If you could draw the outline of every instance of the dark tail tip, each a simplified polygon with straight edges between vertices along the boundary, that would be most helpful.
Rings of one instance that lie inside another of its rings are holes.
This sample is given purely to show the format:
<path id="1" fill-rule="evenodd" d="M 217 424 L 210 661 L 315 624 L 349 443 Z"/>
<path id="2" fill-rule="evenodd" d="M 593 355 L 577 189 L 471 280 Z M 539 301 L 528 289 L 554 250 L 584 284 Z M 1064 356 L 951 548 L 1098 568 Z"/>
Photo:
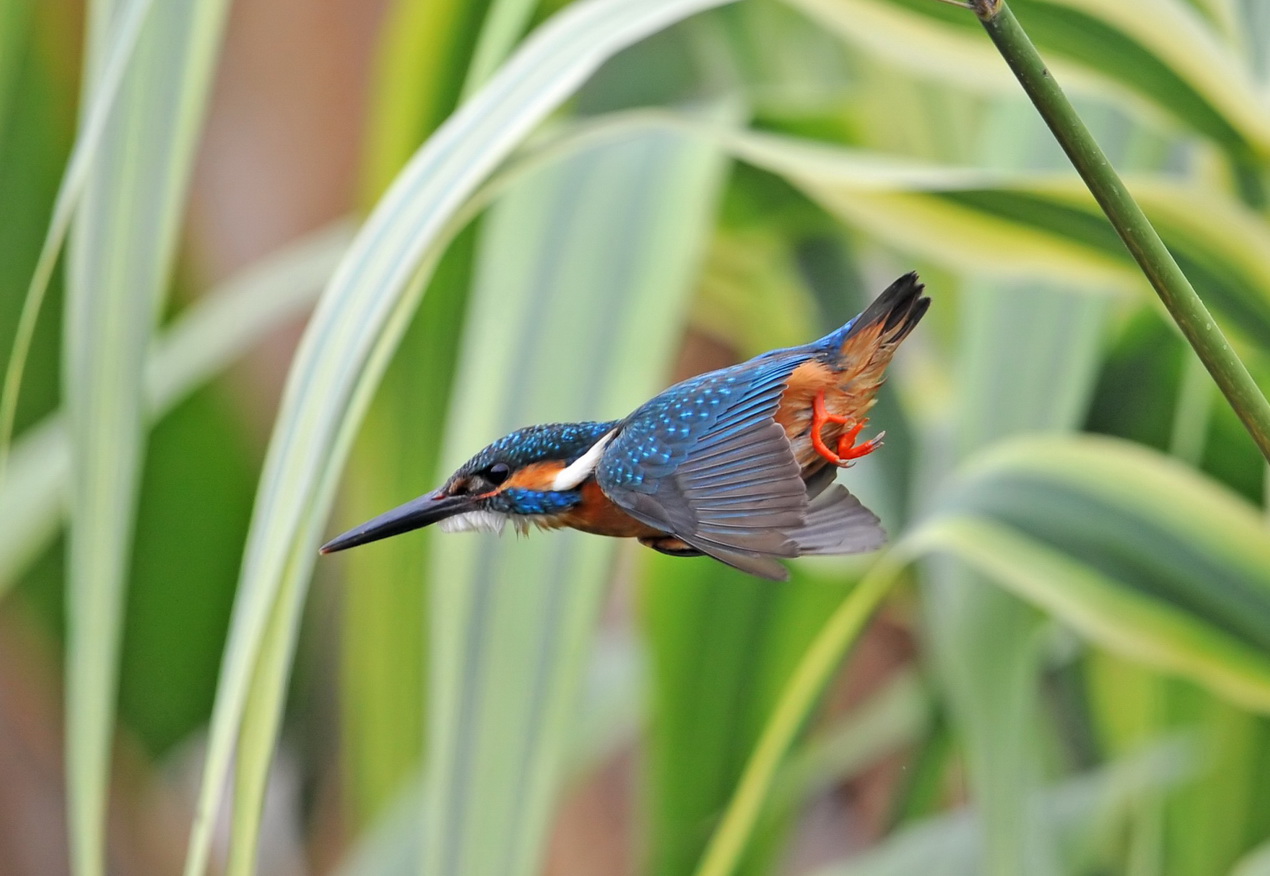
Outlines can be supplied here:
<path id="1" fill-rule="evenodd" d="M 896 280 L 869 305 L 852 324 L 850 335 L 882 322 L 881 332 L 887 343 L 898 344 L 918 324 L 930 305 L 930 299 L 921 295 L 925 288 L 916 272 L 910 272 Z"/>

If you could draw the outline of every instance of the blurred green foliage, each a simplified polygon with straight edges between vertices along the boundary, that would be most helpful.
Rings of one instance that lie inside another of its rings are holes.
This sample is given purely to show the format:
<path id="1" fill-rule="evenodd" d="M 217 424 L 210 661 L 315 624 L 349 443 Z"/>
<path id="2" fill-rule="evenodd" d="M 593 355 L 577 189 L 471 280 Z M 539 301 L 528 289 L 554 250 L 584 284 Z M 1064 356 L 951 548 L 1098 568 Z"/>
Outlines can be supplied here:
<path id="1" fill-rule="evenodd" d="M 234 874 L 282 866 L 290 836 L 344 873 L 531 874 L 596 845 L 620 850 L 605 872 L 687 873 L 735 848 L 737 873 L 1121 873 L 1172 876 L 1262 872 L 1270 844 L 1267 469 L 969 14 L 933 0 L 634 0 L 389 2 L 374 45 L 355 209 L 368 210 L 359 235 L 318 244 L 334 272 L 294 360 L 272 425 L 254 422 L 238 378 L 164 368 L 177 381 L 158 404 L 149 375 L 103 390 L 118 356 L 154 364 L 127 337 L 158 337 L 234 291 L 170 267 L 163 242 L 200 247 L 182 198 L 200 134 L 223 4 L 208 0 L 148 22 L 117 96 L 99 69 L 132 2 L 89 2 L 82 20 L 59 5 L 0 0 L 0 353 L 7 354 L 72 143 L 81 41 L 93 47 L 83 93 L 118 104 L 98 149 L 71 245 L 108 263 L 129 252 L 152 285 L 80 270 L 69 296 L 59 271 L 36 331 L 0 497 L 0 522 L 35 519 L 55 496 L 81 548 L 124 558 L 121 583 L 33 523 L 29 543 L 0 544 L 2 611 L 66 650 L 65 671 L 106 685 L 69 694 L 70 818 L 76 876 L 103 872 L 105 847 L 127 846 L 103 806 L 142 807 L 153 789 L 181 802 L 179 823 L 152 826 L 169 848 L 195 823 L 187 874 L 226 858 Z M 935 304 L 898 358 L 873 419 L 889 433 L 885 450 L 843 475 L 893 536 L 881 557 L 800 561 L 786 586 L 567 533 L 513 538 L 410 536 L 320 565 L 317 610 L 303 610 L 319 536 L 420 494 L 483 443 L 528 422 L 620 417 L 674 378 L 815 336 L 856 313 L 892 277 L 918 267 Z M 1017 0 L 1014 9 L 1263 387 L 1270 381 L 1270 78 L 1270 14 L 1235 0 Z M 245 308 L 173 353 L 225 376 L 241 352 L 230 336 L 279 337 L 315 280 L 289 246 L 265 258 Z M 551 831 L 562 802 L 577 786 L 626 801 L 622 822 Z M 138 480 L 105 487 L 117 514 L 84 514 L 72 476 L 136 456 Z M 886 634 L 836 623 L 863 581 L 888 597 Z M 209 745 L 200 797 L 172 777 L 202 735 Z M 230 853 L 213 843 L 213 823 L 234 751 Z M 128 304 L 68 328 L 69 316 L 109 292 Z M 797 730 L 774 764 L 753 756 L 783 726 Z M 125 179 L 159 233 L 108 193 Z M 269 810 L 267 783 L 300 789 L 292 809 Z M 93 428 L 134 410 L 136 435 Z M 754 819 L 733 817 L 749 803 L 737 787 L 764 789 Z M 128 146 L 139 130 L 159 160 L 139 162 Z M 888 663 L 871 650 L 885 634 L 902 640 Z M 104 780 L 116 722 L 126 741 Z M 100 404 L 93 418 L 67 418 L 64 408 Z M 297 658 L 306 683 L 289 690 Z"/>

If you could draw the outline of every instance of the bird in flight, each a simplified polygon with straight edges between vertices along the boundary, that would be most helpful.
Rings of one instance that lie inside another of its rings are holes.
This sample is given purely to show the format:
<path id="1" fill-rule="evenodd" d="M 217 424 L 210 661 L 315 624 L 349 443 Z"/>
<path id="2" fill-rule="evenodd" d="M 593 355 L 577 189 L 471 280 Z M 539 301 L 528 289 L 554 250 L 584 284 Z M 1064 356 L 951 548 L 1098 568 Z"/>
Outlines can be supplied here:
<path id="1" fill-rule="evenodd" d="M 740 364 L 694 377 L 672 386 L 621 420 L 540 425 L 517 430 L 484 448 L 450 476 L 441 487 L 334 538 L 320 549 L 324 555 L 438 523 L 444 531 L 501 530 L 509 521 L 520 531 L 568 527 L 600 535 L 636 538 L 646 546 L 673 556 L 707 556 L 764 579 L 785 580 L 789 575 L 780 560 L 806 555 L 852 554 L 878 549 L 886 539 L 877 517 L 835 480 L 836 472 L 880 447 L 883 434 L 858 442 L 891 356 L 930 306 L 915 273 L 893 282 L 865 311 L 834 332 L 810 344 L 772 351 Z"/>

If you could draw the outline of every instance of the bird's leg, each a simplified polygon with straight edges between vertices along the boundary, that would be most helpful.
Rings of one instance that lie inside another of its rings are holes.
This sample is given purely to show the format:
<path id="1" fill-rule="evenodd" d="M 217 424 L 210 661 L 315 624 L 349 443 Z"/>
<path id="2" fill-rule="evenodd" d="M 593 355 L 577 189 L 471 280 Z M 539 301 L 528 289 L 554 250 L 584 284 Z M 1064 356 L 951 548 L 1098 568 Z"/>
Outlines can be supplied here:
<path id="1" fill-rule="evenodd" d="M 813 447 L 822 457 L 834 465 L 845 466 L 848 462 L 828 447 L 824 442 L 822 432 L 823 427 L 829 423 L 846 424 L 849 420 L 845 416 L 830 414 L 825 406 L 825 389 L 820 389 L 813 401 L 813 413 L 810 431 L 810 436 Z"/>
<path id="2" fill-rule="evenodd" d="M 867 422 L 867 418 L 853 421 L 850 417 L 828 413 L 825 403 L 825 392 L 822 388 L 813 399 L 813 414 L 810 433 L 813 448 L 825 459 L 838 467 L 849 467 L 853 461 L 870 453 L 880 446 L 885 433 L 881 433 L 876 437 L 857 446 L 855 442 Z M 851 428 L 839 438 L 836 454 L 824 443 L 822 429 L 827 423 L 845 424 L 852 423 Z"/>

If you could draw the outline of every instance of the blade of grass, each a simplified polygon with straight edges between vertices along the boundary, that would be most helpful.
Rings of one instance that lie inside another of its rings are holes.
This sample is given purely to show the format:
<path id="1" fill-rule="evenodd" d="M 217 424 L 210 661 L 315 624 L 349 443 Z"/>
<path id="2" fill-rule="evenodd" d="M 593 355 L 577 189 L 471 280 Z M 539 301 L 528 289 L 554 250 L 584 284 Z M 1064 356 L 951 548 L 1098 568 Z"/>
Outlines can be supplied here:
<path id="1" fill-rule="evenodd" d="M 1073 91 L 1111 101 L 1138 117 L 1175 121 L 1223 146 L 1234 157 L 1270 153 L 1270 135 L 1266 99 L 1233 48 L 1184 0 L 1127 0 L 1115 4 L 1094 0 L 1022 0 L 1016 5 L 1028 22 L 1035 41 Z M 990 46 L 984 42 L 971 17 L 929 0 L 785 0 L 850 44 L 905 71 L 915 71 L 926 78 L 953 79 L 964 89 L 1001 94 L 1003 83 Z"/>
<path id="2" fill-rule="evenodd" d="M 1154 743 L 1104 767 L 1034 792 L 1025 803 L 1034 817 L 1051 822 L 1063 843 L 1065 872 L 1100 872 L 1112 869 L 1117 826 L 1124 821 L 1135 801 L 1144 795 L 1177 786 L 1196 770 L 1194 746 L 1187 738 L 1173 738 Z M 814 871 L 814 876 L 909 876 L 916 873 L 937 873 L 941 876 L 977 876 L 985 871 L 986 853 L 980 841 L 982 813 L 965 808 L 921 821 L 884 839 L 880 844 L 848 860 Z"/>
<path id="3" fill-rule="evenodd" d="M 164 295 L 179 228 L 180 212 L 227 4 L 217 0 L 177 7 L 157 6 L 149 16 L 140 4 L 100 0 L 90 6 L 83 135 L 97 136 L 95 111 L 113 101 L 118 74 L 118 98 L 92 153 L 73 153 L 63 194 L 74 202 L 76 171 L 83 173 L 83 194 L 75 213 L 68 261 L 63 380 L 71 448 L 68 556 L 66 674 L 68 815 L 72 871 L 80 876 L 104 873 L 106 803 L 117 691 L 120 630 L 138 483 L 146 436 L 142 399 L 146 350 Z M 55 253 L 60 230 L 56 213 L 49 240 Z M 139 27 L 134 51 L 129 45 L 130 27 Z M 74 164 L 81 155 L 92 166 Z M 42 290 L 47 274 L 36 279 Z"/>
<path id="4" fill-rule="evenodd" d="M 1020 536 L 1005 527 L 976 520 L 944 519 L 915 531 L 909 542 L 915 551 L 947 551 L 995 581 L 1061 617 L 1112 650 L 1192 678 L 1245 707 L 1264 712 L 1270 710 L 1270 667 L 1260 652 L 1221 632 L 1147 600 L 1137 599 L 1122 582 L 1078 563 L 1068 554 Z M 1067 592 L 1056 592 L 1060 582 Z"/>
<path id="5" fill-rule="evenodd" d="M 1263 157 L 1270 155 L 1270 126 L 1266 119 L 1267 102 L 1256 91 L 1254 81 L 1229 44 L 1192 4 L 1178 0 L 1123 0 L 1112 5 L 1095 0 L 1053 0 L 1047 3 L 1024 0 L 1042 15 L 1049 5 L 1055 7 L 1049 16 L 1054 21 L 1054 46 L 1080 58 L 1083 53 L 1088 62 L 1119 73 L 1123 80 L 1136 85 L 1139 71 L 1160 76 L 1171 74 L 1185 82 L 1186 95 L 1168 98 L 1160 102 L 1193 107 L 1191 119 L 1198 121 L 1209 112 L 1220 117 L 1234 132 L 1228 135 L 1219 124 L 1205 120 L 1196 127 L 1238 149 L 1247 148 Z M 1120 59 L 1096 56 L 1099 43 L 1087 37 L 1091 36 L 1087 21 L 1126 38 L 1164 69 L 1159 72 L 1136 56 L 1138 52 L 1123 52 Z M 1208 106 L 1200 111 L 1191 91 Z M 1140 91 L 1147 94 L 1154 88 L 1138 85 Z M 1070 24 L 1060 25 L 1062 15 Z M 1081 44 L 1082 30 L 1087 40 Z M 1137 72 L 1131 68 L 1136 60 Z"/>
<path id="6" fill-rule="evenodd" d="M 463 90 L 465 97 L 469 95 L 488 79 L 491 74 L 510 52 L 528 24 L 538 4 L 538 0 L 492 0 L 483 26 L 480 32 L 468 71 Z"/>
<path id="7" fill-rule="evenodd" d="M 1047 172 L 991 170 L 917 162 L 883 154 L 838 148 L 808 140 L 750 132 L 718 132 L 737 157 L 786 177 L 828 210 L 870 234 L 968 273 L 1013 277 L 1042 275 L 1071 282 L 1074 287 L 1133 287 L 1139 274 L 1121 243 L 1079 181 Z M 1264 218 L 1228 198 L 1204 191 L 1199 184 L 1180 184 L 1155 177 L 1138 176 L 1134 186 L 1190 272 L 1203 279 L 1206 292 L 1240 332 L 1260 344 L 1270 343 L 1270 273 L 1260 255 L 1270 244 L 1270 227 Z"/>
<path id="8" fill-rule="evenodd" d="M 572 140 L 612 137 L 617 130 L 664 126 L 716 140 L 739 159 L 782 176 L 839 218 L 902 250 L 910 250 L 962 272 L 1015 279 L 1042 275 L 1070 283 L 1073 288 L 1136 288 L 1143 276 L 1085 186 L 1069 174 L 1040 170 L 1007 170 L 923 161 L 780 134 L 712 127 L 663 111 L 639 109 L 571 127 L 541 151 L 567 148 Z M 1260 254 L 1270 247 L 1270 224 L 1259 214 L 1198 180 L 1184 183 L 1168 177 L 1137 174 L 1133 186 L 1187 270 L 1202 280 L 1204 289 L 1238 332 L 1260 345 L 1270 344 L 1270 268 Z"/>
<path id="9" fill-rule="evenodd" d="M 23 374 L 36 324 L 56 262 L 85 189 L 90 183 L 90 173 L 101 152 L 127 74 L 153 0 L 132 0 L 117 16 L 118 22 L 109 39 L 103 38 L 109 56 L 99 61 L 101 69 L 93 81 L 85 83 L 85 93 L 90 96 L 81 109 L 81 124 L 53 208 L 50 225 L 36 264 L 15 332 L 15 338 L 6 368 L 3 388 L 0 392 L 0 482 L 4 477 Z"/>
<path id="10" fill-rule="evenodd" d="M 9 120 L 9 109 L 12 91 L 16 83 L 16 77 L 25 49 L 24 42 L 34 6 L 32 0 L 0 0 L 0 140 L 4 137 Z"/>
<path id="11" fill-rule="evenodd" d="M 554 135 L 530 160 L 541 160 L 583 142 L 607 140 L 625 131 L 664 127 L 715 140 L 739 159 L 782 176 L 836 216 L 870 236 L 953 269 L 978 276 L 1030 280 L 1039 274 L 1063 282 L 1073 290 L 1140 289 L 1142 274 L 1085 187 L 1067 172 L 995 169 L 929 162 L 783 135 L 705 125 L 665 111 L 637 109 L 573 125 Z M 1206 295 L 1240 336 L 1258 346 L 1270 345 L 1270 265 L 1260 254 L 1270 248 L 1270 224 L 1260 215 L 1198 180 L 1184 183 L 1164 176 L 1137 174 L 1132 185 L 1187 271 L 1201 281 Z"/>
<path id="12" fill-rule="evenodd" d="M 735 792 L 696 872 L 698 876 L 727 876 L 734 871 L 759 819 L 775 781 L 798 732 L 810 715 L 821 693 L 845 654 L 861 633 L 868 619 L 890 590 L 905 564 L 900 554 L 894 549 L 882 556 L 827 620 L 794 670 L 767 722 Z"/>
<path id="13" fill-rule="evenodd" d="M 685 874 L 699 861 L 710 835 L 703 827 L 712 823 L 725 806 L 792 667 L 827 616 L 841 602 L 846 582 L 827 583 L 796 578 L 780 589 L 721 566 L 654 557 L 646 561 L 641 612 L 652 672 L 648 738 L 646 744 L 647 776 L 648 868 L 652 874 Z M 784 833 L 782 820 L 772 808 L 744 851 L 742 871 L 749 873 L 765 873 Z"/>
<path id="14" fill-rule="evenodd" d="M 353 233 L 350 223 L 339 223 L 305 237 L 260 260 L 201 297 L 155 337 L 146 358 L 144 381 L 144 410 L 153 422 L 271 333 L 300 318 L 315 301 L 323 283 L 329 277 Z M 8 476 L 0 486 L 0 530 L 8 535 L 0 545 L 0 600 L 5 596 L 24 568 L 50 544 L 64 513 L 70 462 L 70 445 L 63 414 L 53 414 L 23 434 L 14 445 Z"/>
<path id="15" fill-rule="evenodd" d="M 1061 90 L 1004 0 L 974 0 L 975 13 L 1056 137 L 1178 325 L 1268 461 L 1270 457 L 1270 405 L 1189 282 Z"/>
<path id="16" fill-rule="evenodd" d="M 342 558 L 348 579 L 363 582 L 343 603 L 341 644 L 340 749 L 346 811 L 354 824 L 365 822 L 394 797 L 404 778 L 416 771 L 421 757 L 425 662 L 425 593 L 415 580 L 425 556 L 418 540 L 395 539 Z M 475 228 L 459 235 L 440 262 L 398 352 L 375 393 L 345 474 L 338 528 L 345 529 L 397 504 L 401 484 L 427 481 L 435 477 L 445 410 L 452 382 L 458 334 L 467 302 Z M 461 102 L 464 68 L 483 29 L 489 3 L 452 0 L 424 3 L 401 0 L 390 5 L 381 34 L 363 167 L 363 197 L 370 206 L 422 142 Z"/>
<path id="17" fill-rule="evenodd" d="M 934 673 L 943 688 L 952 725 L 963 753 L 971 796 L 982 814 L 984 872 L 1007 876 L 1023 868 L 1036 875 L 1060 872 L 1057 842 L 1048 824 L 1031 816 L 1027 804 L 1041 782 L 1047 750 L 1032 730 L 1038 719 L 1044 619 L 1034 608 L 993 586 L 963 566 L 944 562 L 927 564 L 923 605 Z M 958 460 L 1011 434 L 1075 430 L 1083 420 L 1097 372 L 1105 304 L 1100 299 L 1051 282 L 1033 280 L 1026 283 L 970 281 L 963 286 L 959 301 L 963 336 L 959 348 L 953 448 Z M 1045 166 L 1047 159 L 1036 143 L 1045 134 L 1019 122 L 1027 107 L 1005 103 L 989 110 L 973 151 L 976 158 L 997 167 L 1016 169 Z"/>
<path id="18" fill-rule="evenodd" d="M 289 679 L 301 615 L 300 604 L 304 599 L 303 574 L 285 574 L 282 590 L 270 616 L 263 647 L 252 679 L 239 742 L 235 770 L 233 809 L 227 876 L 250 876 L 256 872 L 256 861 L 269 769 L 282 720 L 281 705 Z"/>
<path id="19" fill-rule="evenodd" d="M 600 63 L 625 46 L 676 21 L 727 0 L 592 0 L 568 7 L 532 35 L 477 95 L 450 118 L 411 160 L 370 217 L 329 284 L 306 331 L 293 364 L 262 475 L 218 687 L 203 779 L 186 862 L 186 876 L 201 876 L 207 865 L 213 823 L 223 792 L 222 784 L 239 730 L 270 614 L 286 579 L 294 575 L 306 582 L 315 558 L 314 548 L 351 440 L 386 361 L 417 302 L 409 287 L 427 253 L 443 238 L 458 211 L 484 179 L 546 115 L 559 106 Z"/>
<path id="20" fill-rule="evenodd" d="M 662 131 L 596 149 L 527 180 L 493 210 L 484 228 L 476 284 L 451 415 L 447 456 L 456 460 L 511 428 L 529 422 L 620 415 L 653 391 L 674 343 L 712 209 L 722 161 L 713 147 Z M 530 873 L 537 865 L 558 786 L 574 695 L 615 543 L 564 533 L 521 541 L 441 537 L 431 544 L 431 637 L 433 644 L 427 738 L 429 785 L 423 872 L 453 874 Z"/>
<path id="21" fill-rule="evenodd" d="M 395 540 L 347 558 L 349 577 L 363 581 L 355 597 L 345 601 L 343 638 L 342 750 L 350 810 L 355 820 L 368 818 L 394 795 L 404 775 L 416 768 L 421 755 L 426 640 L 423 636 L 425 593 L 412 578 L 425 560 L 418 540 Z M 401 482 L 421 483 L 435 478 L 443 425 L 470 280 L 474 229 L 459 237 L 447 253 L 394 362 L 385 375 L 369 412 L 346 479 L 344 510 L 350 526 L 396 504 Z M 382 66 L 394 72 L 379 78 L 375 108 L 387 118 L 374 117 L 371 124 L 373 146 L 367 153 L 379 163 L 397 151 L 394 174 L 418 143 L 410 135 L 420 138 L 482 84 L 511 50 L 535 4 L 516 0 L 487 3 L 398 4 L 392 27 L 418 27 L 390 37 Z M 368 179 L 382 187 L 383 169 L 368 164 Z M 466 57 L 471 57 L 466 79 L 460 82 Z"/>
<path id="22" fill-rule="evenodd" d="M 344 599 L 342 647 L 341 745 L 349 810 L 355 821 L 364 821 L 395 795 L 403 777 L 417 769 L 421 758 L 426 680 L 425 590 L 419 586 L 418 573 L 426 561 L 427 540 L 393 539 L 342 558 L 347 580 L 360 582 Z M 460 235 L 441 261 L 398 352 L 378 388 L 344 478 L 343 522 L 336 528 L 345 529 L 400 503 L 402 483 L 427 483 L 436 479 L 446 407 L 450 397 L 461 328 L 466 310 L 475 227 Z"/>
<path id="23" fill-rule="evenodd" d="M 487 0 L 434 0 L 425 4 L 409 0 L 392 0 L 384 16 L 375 63 L 363 166 L 363 194 L 369 197 L 368 206 L 381 195 L 424 140 L 453 110 L 462 95 L 465 59 L 471 57 L 490 4 Z"/>
<path id="24" fill-rule="evenodd" d="M 579 716 L 567 726 L 569 738 L 564 751 L 566 771 L 571 778 L 581 780 L 634 741 L 640 724 L 643 681 L 641 656 L 637 645 L 626 636 L 619 634 L 600 639 L 587 667 L 586 689 Z M 419 826 L 424 820 L 425 779 L 419 770 L 408 778 L 407 785 L 346 854 L 335 870 L 336 876 L 415 876 L 419 870 L 418 862 L 422 857 L 422 843 Z"/>
<path id="25" fill-rule="evenodd" d="M 981 454 L 949 487 L 926 520 L 903 538 L 908 550 L 950 553 L 1112 650 L 1195 681 L 1247 708 L 1263 712 L 1270 707 L 1270 659 L 1266 658 L 1270 612 L 1270 542 L 1256 510 L 1164 455 L 1114 438 L 1017 438 Z"/>
<path id="26" fill-rule="evenodd" d="M 277 599 L 271 607 L 266 628 L 262 633 L 260 648 L 245 683 L 242 724 L 237 731 L 238 758 L 234 766 L 234 805 L 230 826 L 230 876 L 254 873 L 268 773 L 282 720 L 286 689 L 291 671 L 298 626 L 312 568 L 313 550 L 292 552 L 286 559 L 277 582 Z M 423 262 L 383 326 L 382 343 L 372 350 L 348 403 L 357 416 L 350 416 L 334 434 L 331 453 L 338 458 L 347 458 L 362 417 L 399 341 L 413 315 L 413 311 L 440 258 L 440 247 Z M 326 508 L 332 503 L 339 477 L 338 468 L 326 469 L 314 489 L 315 502 Z M 315 547 L 323 520 L 316 516 L 305 520 L 295 538 Z M 205 856 L 211 849 L 200 849 Z"/>

